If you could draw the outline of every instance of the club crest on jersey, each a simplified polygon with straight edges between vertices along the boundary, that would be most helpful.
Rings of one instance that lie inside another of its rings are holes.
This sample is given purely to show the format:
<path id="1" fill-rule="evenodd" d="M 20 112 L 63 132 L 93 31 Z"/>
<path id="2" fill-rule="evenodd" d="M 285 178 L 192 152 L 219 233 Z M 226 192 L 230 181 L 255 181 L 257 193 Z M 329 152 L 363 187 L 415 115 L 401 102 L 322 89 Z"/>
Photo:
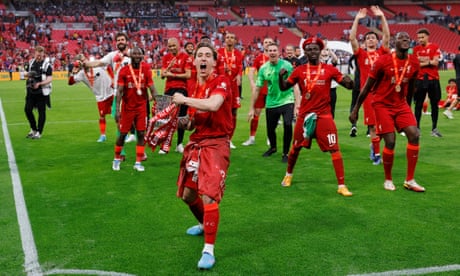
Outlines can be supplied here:
<path id="1" fill-rule="evenodd" d="M 221 88 L 225 90 L 227 89 L 227 86 L 225 82 L 221 82 L 221 85 L 220 83 L 219 88 Z"/>

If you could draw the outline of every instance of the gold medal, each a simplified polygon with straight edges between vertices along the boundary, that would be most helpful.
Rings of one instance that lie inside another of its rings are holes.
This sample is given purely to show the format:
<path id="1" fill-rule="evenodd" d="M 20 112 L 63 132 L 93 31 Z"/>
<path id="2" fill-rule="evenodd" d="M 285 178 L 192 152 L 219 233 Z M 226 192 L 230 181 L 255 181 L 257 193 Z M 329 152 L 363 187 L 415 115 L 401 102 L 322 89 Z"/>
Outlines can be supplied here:
<path id="1" fill-rule="evenodd" d="M 393 52 L 392 56 L 394 68 L 394 75 L 395 73 L 394 79 L 396 84 L 395 86 L 395 90 L 397 93 L 401 92 L 401 83 L 403 82 L 405 73 L 408 66 L 409 61 L 410 57 L 406 57 L 406 60 L 403 68 L 400 75 L 399 74 L 399 66 L 396 60 L 396 54 L 397 53 Z M 393 78 L 392 76 L 392 80 L 393 82 Z"/>
<path id="2" fill-rule="evenodd" d="M 143 90 L 139 89 L 138 88 L 137 93 L 139 96 L 142 95 L 142 91 Z"/>
<path id="3" fill-rule="evenodd" d="M 308 101 L 309 98 L 310 100 L 311 94 L 307 92 L 305 95 L 305 97 Z"/>

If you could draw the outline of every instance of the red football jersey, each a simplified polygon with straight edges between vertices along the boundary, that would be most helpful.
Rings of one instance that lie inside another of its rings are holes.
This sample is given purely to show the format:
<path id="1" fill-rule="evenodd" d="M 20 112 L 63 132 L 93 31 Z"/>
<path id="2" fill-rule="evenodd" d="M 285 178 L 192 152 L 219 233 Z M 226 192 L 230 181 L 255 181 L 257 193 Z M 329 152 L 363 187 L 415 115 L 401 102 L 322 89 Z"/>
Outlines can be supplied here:
<path id="1" fill-rule="evenodd" d="M 375 51 L 370 52 L 360 48 L 358 50 L 355 54 L 357 59 L 357 64 L 359 68 L 360 78 L 360 88 L 363 88 L 368 76 L 372 66 L 377 61 L 379 57 L 385 54 L 389 53 L 389 50 L 383 47 L 381 47 Z"/>
<path id="2" fill-rule="evenodd" d="M 430 60 L 437 56 L 439 59 L 441 56 L 441 52 L 437 44 L 429 43 L 426 46 L 418 45 L 413 48 L 413 54 L 417 57 L 425 57 L 430 59 Z M 437 66 L 431 65 L 432 66 L 427 66 L 421 67 L 418 75 L 418 79 L 422 80 L 424 78 L 424 74 L 427 74 L 429 80 L 439 80 L 439 74 Z"/>
<path id="3" fill-rule="evenodd" d="M 197 90 L 203 91 L 203 95 L 195 95 L 195 97 L 204 98 L 208 98 L 212 95 L 218 94 L 224 96 L 224 101 L 220 108 L 215 112 L 196 110 L 193 115 L 195 122 L 195 131 L 191 134 L 190 139 L 192 141 L 197 141 L 213 137 L 221 137 L 230 136 L 233 128 L 232 119 L 232 93 L 230 89 L 230 83 L 228 79 L 225 75 L 218 75 L 215 72 L 203 87 L 197 87 Z"/>
<path id="4" fill-rule="evenodd" d="M 377 61 L 369 74 L 369 77 L 376 79 L 374 94 L 374 101 L 373 105 L 383 105 L 387 107 L 398 107 L 402 105 L 407 105 L 406 97 L 408 93 L 408 86 L 409 80 L 416 77 L 419 71 L 420 67 L 418 60 L 415 55 L 409 55 L 408 59 L 402 60 L 399 59 L 395 56 L 397 72 L 399 73 L 395 74 L 395 66 L 393 62 L 393 55 L 391 54 L 384 55 Z M 400 89 L 399 93 L 396 88 L 397 84 L 396 83 L 399 78 L 401 79 Z"/>
<path id="5" fill-rule="evenodd" d="M 146 108 L 147 100 L 148 102 L 147 88 L 153 85 L 152 72 L 150 69 L 149 65 L 145 63 L 141 63 L 140 69 L 135 69 L 130 66 L 124 66 L 120 71 L 118 77 L 118 86 L 124 86 L 124 93 L 122 99 L 122 110 L 134 110 L 138 108 Z M 140 87 L 141 95 L 138 94 L 138 89 L 136 86 L 136 81 Z"/>
<path id="6" fill-rule="evenodd" d="M 162 70 L 169 68 L 170 72 L 178 74 L 184 74 L 187 69 L 191 69 L 190 66 L 190 60 L 188 55 L 184 52 L 180 52 L 175 56 L 170 53 L 166 54 L 162 59 Z M 172 88 L 180 88 L 187 89 L 187 83 L 186 79 L 180 78 L 171 77 L 167 77 L 164 90 L 167 91 Z"/>
<path id="7" fill-rule="evenodd" d="M 314 112 L 318 114 L 331 113 L 330 99 L 330 88 L 332 80 L 334 80 L 338 83 L 342 82 L 343 77 L 342 73 L 335 67 L 329 64 L 311 65 L 309 69 L 310 76 L 308 77 L 308 64 L 297 66 L 287 80 L 290 84 L 294 84 L 298 83 L 301 93 L 301 102 L 299 112 L 299 116 L 303 118 L 307 113 Z M 313 85 L 310 92 L 307 90 L 309 86 Z"/>

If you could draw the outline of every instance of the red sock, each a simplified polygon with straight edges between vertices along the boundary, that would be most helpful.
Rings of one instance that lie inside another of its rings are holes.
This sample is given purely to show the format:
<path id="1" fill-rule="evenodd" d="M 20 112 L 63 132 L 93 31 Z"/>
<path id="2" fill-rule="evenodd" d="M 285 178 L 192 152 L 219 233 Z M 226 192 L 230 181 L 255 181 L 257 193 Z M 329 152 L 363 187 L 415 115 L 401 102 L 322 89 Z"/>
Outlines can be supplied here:
<path id="1" fill-rule="evenodd" d="M 205 243 L 212 244 L 214 244 L 216 239 L 217 232 L 219 221 L 219 210 L 218 203 L 211 203 L 213 204 L 208 204 L 204 205 L 204 212 L 203 221 L 204 227 Z"/>
<path id="2" fill-rule="evenodd" d="M 292 174 L 300 152 L 300 148 L 297 150 L 292 146 L 290 151 L 288 155 L 288 163 L 286 171 L 287 173 Z"/>
<path id="3" fill-rule="evenodd" d="M 384 169 L 385 179 L 388 180 L 392 180 L 392 170 L 394 159 L 394 150 L 389 149 L 385 147 L 384 147 L 383 151 L 383 155 L 382 157 Z"/>
<path id="4" fill-rule="evenodd" d="M 141 162 L 144 156 L 145 146 L 137 145 L 136 146 L 136 162 Z"/>
<path id="5" fill-rule="evenodd" d="M 380 137 L 376 136 L 378 137 L 372 138 L 372 140 L 371 141 L 373 146 L 374 154 L 376 155 L 380 155 Z"/>
<path id="6" fill-rule="evenodd" d="M 100 132 L 102 135 L 105 135 L 106 129 L 106 119 L 104 118 L 100 118 L 99 120 L 99 124 Z"/>
<path id="7" fill-rule="evenodd" d="M 195 201 L 189 204 L 189 208 L 193 214 L 200 224 L 203 224 L 204 209 L 203 204 L 202 198 L 198 196 L 195 200 Z"/>
<path id="8" fill-rule="evenodd" d="M 120 155 L 123 148 L 123 146 L 121 146 L 115 145 L 115 150 L 114 148 L 115 154 L 115 159 L 119 159 L 121 158 Z"/>
<path id="9" fill-rule="evenodd" d="M 423 105 L 422 109 L 425 114 L 427 111 L 428 106 L 428 102 L 425 101 L 423 104 Z"/>
<path id="10" fill-rule="evenodd" d="M 340 151 L 335 151 L 337 152 L 332 152 L 331 155 L 332 161 L 336 176 L 338 184 L 339 185 L 343 185 L 344 183 L 344 169 L 342 156 Z"/>
<path id="11" fill-rule="evenodd" d="M 259 122 L 259 116 L 254 116 L 250 123 L 250 136 L 255 136 L 256 134 Z"/>
<path id="12" fill-rule="evenodd" d="M 233 115 L 232 113 L 232 128 L 230 136 L 230 140 L 231 140 L 234 134 L 235 128 L 236 130 L 237 116 L 235 112 Z"/>
<path id="13" fill-rule="evenodd" d="M 418 144 L 416 145 L 408 143 L 406 149 L 407 167 L 407 171 L 406 180 L 410 180 L 414 179 L 414 175 L 416 166 L 418 160 L 419 146 Z"/>

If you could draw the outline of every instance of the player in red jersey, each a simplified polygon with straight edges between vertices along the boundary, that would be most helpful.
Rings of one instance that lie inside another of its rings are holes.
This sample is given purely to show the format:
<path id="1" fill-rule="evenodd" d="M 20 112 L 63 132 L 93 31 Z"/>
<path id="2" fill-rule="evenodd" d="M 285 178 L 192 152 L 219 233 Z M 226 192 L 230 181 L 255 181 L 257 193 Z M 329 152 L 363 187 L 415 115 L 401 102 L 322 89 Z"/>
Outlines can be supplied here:
<path id="1" fill-rule="evenodd" d="M 293 171 L 302 147 L 309 149 L 312 143 L 312 139 L 315 138 L 321 150 L 330 152 L 338 184 L 338 193 L 344 196 L 352 196 L 352 194 L 345 185 L 344 178 L 344 169 L 342 156 L 338 144 L 338 135 L 336 126 L 331 111 L 330 100 L 330 90 L 332 79 L 348 89 L 353 89 L 353 81 L 349 76 L 345 76 L 335 67 L 329 64 L 324 64 L 320 62 L 320 54 L 325 45 L 322 40 L 315 37 L 311 37 L 303 42 L 303 48 L 308 60 L 306 64 L 298 66 L 285 81 L 284 76 L 287 70 L 281 70 L 279 80 L 280 87 L 283 91 L 297 84 L 299 85 L 301 96 L 301 100 L 299 112 L 294 131 L 294 140 L 288 156 L 288 163 L 286 173 L 281 185 L 287 187 L 291 185 Z M 312 130 L 305 126 L 312 122 L 316 122 L 316 129 Z"/>
<path id="2" fill-rule="evenodd" d="M 189 142 L 185 147 L 183 157 L 180 164 L 180 170 L 177 183 L 178 187 L 177 195 L 189 206 L 189 208 L 200 224 L 187 229 L 187 235 L 204 235 L 204 247 L 202 251 L 202 256 L 198 263 L 198 269 L 210 269 L 215 265 L 214 248 L 219 222 L 219 204 L 223 196 L 230 155 L 229 138 L 233 130 L 232 117 L 232 108 L 233 96 L 228 77 L 224 75 L 219 75 L 214 71 L 217 60 L 217 53 L 211 44 L 205 43 L 199 43 L 196 48 L 194 64 L 196 67 L 198 76 L 196 88 L 191 96 L 187 97 L 179 93 L 174 94 L 173 103 L 189 106 L 188 119 L 179 119 L 179 127 L 195 131 L 190 136 Z"/>
<path id="3" fill-rule="evenodd" d="M 110 52 L 101 58 L 97 60 L 91 61 L 87 60 L 83 63 L 85 68 L 98 67 L 103 67 L 110 66 L 112 70 L 113 74 L 113 80 L 114 98 L 112 108 L 112 116 L 115 116 L 115 108 L 117 89 L 117 81 L 119 72 L 121 68 L 131 63 L 130 55 L 128 46 L 129 42 L 128 36 L 124 32 L 120 32 L 115 35 L 116 46 L 116 50 Z M 125 159 L 125 154 L 123 149 L 121 156 L 121 160 L 124 161 Z M 117 138 L 120 134 L 118 128 L 117 130 Z M 144 158 L 146 158 L 146 154 Z"/>
<path id="4" fill-rule="evenodd" d="M 184 49 L 187 54 L 189 59 L 187 61 L 188 64 L 190 64 L 191 76 L 187 81 L 187 91 L 192 91 L 194 90 L 197 77 L 197 72 L 195 66 L 193 66 L 194 55 L 195 45 L 191 42 L 189 41 L 184 44 Z"/>
<path id="5" fill-rule="evenodd" d="M 445 110 L 443 113 L 447 118 L 452 119 L 454 118 L 452 112 L 452 110 L 456 110 L 457 109 L 458 101 L 458 88 L 456 84 L 456 80 L 452 78 L 453 79 L 449 79 L 448 84 L 446 88 L 447 97 L 442 106 Z"/>
<path id="6" fill-rule="evenodd" d="M 425 28 L 417 30 L 417 39 L 419 44 L 413 48 L 413 52 L 418 58 L 421 67 L 416 83 L 416 90 L 413 96 L 415 104 L 415 109 L 414 111 L 418 127 L 420 130 L 420 123 L 423 105 L 427 94 L 430 101 L 431 109 L 432 129 L 431 136 L 436 137 L 442 137 L 441 133 L 438 131 L 437 126 L 439 111 L 438 103 L 441 98 L 441 89 L 439 79 L 438 65 L 441 54 L 441 52 L 438 45 L 430 42 L 429 41 L 430 32 Z"/>
<path id="7" fill-rule="evenodd" d="M 404 131 L 408 141 L 406 148 L 407 167 L 406 178 L 404 182 L 404 187 L 412 191 L 421 192 L 426 191 L 423 187 L 417 184 L 414 179 L 415 168 L 417 163 L 419 151 L 419 137 L 420 135 L 415 118 L 407 101 L 407 96 L 413 93 L 418 72 L 420 68 L 419 63 L 416 56 L 408 54 L 411 39 L 407 32 L 401 32 L 396 34 L 395 39 L 395 52 L 384 55 L 377 60 L 371 71 L 352 111 L 349 118 L 351 123 L 355 123 L 358 117 L 359 109 L 361 105 L 370 92 L 375 93 L 372 105 L 375 110 L 376 118 L 376 125 L 378 129 L 378 134 L 383 138 L 385 143 L 382 157 L 385 177 L 384 188 L 391 191 L 395 190 L 392 177 L 392 170 L 394 159 L 394 151 L 396 139 L 395 129 L 399 132 Z"/>
<path id="8" fill-rule="evenodd" d="M 260 92 L 258 97 L 254 106 L 255 110 L 254 116 L 251 118 L 249 118 L 250 124 L 250 134 L 249 139 L 242 144 L 244 146 L 249 146 L 255 144 L 255 136 L 258 128 L 259 118 L 263 108 L 265 108 L 265 102 L 268 91 L 267 83 L 264 86 L 260 88 Z M 251 93 L 255 93 L 256 87 L 256 79 L 254 78 L 255 72 L 259 70 L 262 65 L 269 61 L 268 52 L 268 45 L 274 44 L 274 40 L 268 37 L 263 40 L 263 44 L 264 52 L 258 55 L 254 60 L 252 65 L 249 69 L 248 76 L 250 82 L 251 88 Z"/>
<path id="9" fill-rule="evenodd" d="M 180 50 L 177 38 L 170 38 L 168 41 L 168 53 L 162 57 L 161 77 L 166 79 L 164 91 L 165 89 L 165 95 L 173 96 L 176 93 L 180 93 L 187 96 L 187 81 L 191 76 L 191 66 L 188 54 Z M 178 134 L 176 152 L 182 153 L 184 148 L 183 149 L 184 130 L 179 128 L 177 131 Z M 187 106 L 181 106 L 179 113 L 179 116 L 185 116 L 187 113 Z M 166 153 L 161 151 L 158 153 Z"/>
<path id="10" fill-rule="evenodd" d="M 351 29 L 349 39 L 353 49 L 353 53 L 356 57 L 357 66 L 359 67 L 360 77 L 360 88 L 362 89 L 372 66 L 380 56 L 386 53 L 389 53 L 389 47 L 390 33 L 387 21 L 383 13 L 378 6 L 371 6 L 371 10 L 375 16 L 380 18 L 382 25 L 383 36 L 381 42 L 382 46 L 378 49 L 378 44 L 379 42 L 377 33 L 372 31 L 365 34 L 364 37 L 364 50 L 360 45 L 356 36 L 360 20 L 367 17 L 367 9 L 365 8 L 360 9 L 356 15 Z M 373 100 L 373 94 L 371 93 L 366 99 L 364 103 L 364 124 L 368 127 L 371 141 L 371 149 L 370 158 L 375 166 L 381 164 L 380 145 L 380 137 L 377 135 L 375 127 L 375 114 L 371 104 Z"/>
<path id="11" fill-rule="evenodd" d="M 231 82 L 231 90 L 233 95 L 232 104 L 232 113 L 233 131 L 230 137 L 230 142 L 234 131 L 236 127 L 237 115 L 237 110 L 241 107 L 239 91 L 239 85 L 241 84 L 241 80 L 243 64 L 243 57 L 240 51 L 235 48 L 236 41 L 236 37 L 234 33 L 227 32 L 225 35 L 225 47 L 219 48 L 217 52 L 218 52 L 218 56 L 217 69 L 218 73 L 227 75 Z M 236 148 L 231 141 L 230 148 Z"/>
<path id="12" fill-rule="evenodd" d="M 143 62 L 144 53 L 142 48 L 134 47 L 131 52 L 132 64 L 123 67 L 118 74 L 116 104 L 116 113 L 115 117 L 120 133 L 115 145 L 115 157 L 112 164 L 112 169 L 116 171 L 120 170 L 121 152 L 123 148 L 126 136 L 134 124 L 137 134 L 136 157 L 136 161 L 133 168 L 138 171 L 144 171 L 144 167 L 140 164 L 144 157 L 144 150 L 145 144 L 144 137 L 147 121 L 147 102 L 153 99 L 157 94 L 152 77 L 152 72 L 149 65 Z M 148 93 L 146 89 L 150 89 L 150 99 Z"/>

